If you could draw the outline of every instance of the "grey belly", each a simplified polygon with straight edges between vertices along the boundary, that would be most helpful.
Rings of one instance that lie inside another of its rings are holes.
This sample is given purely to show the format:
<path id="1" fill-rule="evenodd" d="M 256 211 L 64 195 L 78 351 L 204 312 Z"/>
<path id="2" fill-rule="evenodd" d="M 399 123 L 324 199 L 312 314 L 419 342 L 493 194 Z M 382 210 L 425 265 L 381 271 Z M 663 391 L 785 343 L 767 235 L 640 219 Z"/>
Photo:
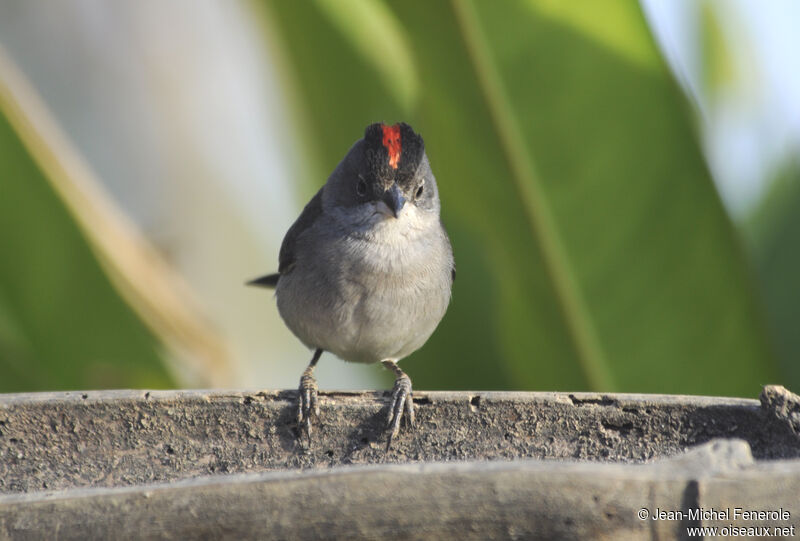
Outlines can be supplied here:
<path id="1" fill-rule="evenodd" d="M 290 273 L 280 279 L 276 293 L 280 313 L 290 330 L 308 347 L 324 349 L 347 361 L 370 363 L 388 359 L 398 360 L 409 355 L 424 344 L 433 332 L 445 313 L 450 297 L 450 266 L 448 262 L 421 256 L 419 262 L 384 262 L 376 267 L 375 258 L 369 257 L 355 261 L 335 272 L 331 272 L 332 265 L 326 264 L 324 254 L 317 254 L 316 258 L 305 265 L 298 264 Z"/>

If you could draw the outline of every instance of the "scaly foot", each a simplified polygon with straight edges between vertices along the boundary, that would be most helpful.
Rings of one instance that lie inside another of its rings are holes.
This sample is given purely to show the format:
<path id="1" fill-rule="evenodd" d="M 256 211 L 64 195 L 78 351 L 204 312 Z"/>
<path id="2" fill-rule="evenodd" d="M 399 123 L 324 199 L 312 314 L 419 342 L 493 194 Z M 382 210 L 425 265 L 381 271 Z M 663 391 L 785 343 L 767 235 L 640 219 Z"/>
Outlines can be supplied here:
<path id="1" fill-rule="evenodd" d="M 412 428 L 415 422 L 411 380 L 397 365 L 394 361 L 383 361 L 384 365 L 395 373 L 396 379 L 392 393 L 392 398 L 387 421 L 387 429 L 389 432 L 386 450 L 388 451 L 394 438 L 398 435 L 404 410 L 406 422 Z"/>
<path id="2" fill-rule="evenodd" d="M 297 414 L 297 419 L 298 429 L 305 432 L 310 444 L 312 429 L 312 417 L 319 417 L 318 392 L 318 388 L 317 383 L 313 375 L 313 371 L 322 353 L 322 349 L 317 349 L 309 365 L 304 371 L 300 381 Z"/>

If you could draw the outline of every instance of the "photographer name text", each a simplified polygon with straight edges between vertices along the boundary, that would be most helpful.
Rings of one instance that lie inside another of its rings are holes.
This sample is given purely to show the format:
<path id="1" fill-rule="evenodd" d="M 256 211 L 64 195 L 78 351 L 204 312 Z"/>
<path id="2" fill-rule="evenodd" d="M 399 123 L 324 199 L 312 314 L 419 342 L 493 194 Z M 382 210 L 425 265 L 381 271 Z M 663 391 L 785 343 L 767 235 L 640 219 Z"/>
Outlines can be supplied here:
<path id="1" fill-rule="evenodd" d="M 781 508 L 774 510 L 755 510 L 735 507 L 722 509 L 706 508 L 690 508 L 686 510 L 665 510 L 657 508 L 651 513 L 649 519 L 657 521 L 680 521 L 684 520 L 719 521 L 780 521 L 784 522 L 790 520 L 791 516 L 790 512 Z"/>

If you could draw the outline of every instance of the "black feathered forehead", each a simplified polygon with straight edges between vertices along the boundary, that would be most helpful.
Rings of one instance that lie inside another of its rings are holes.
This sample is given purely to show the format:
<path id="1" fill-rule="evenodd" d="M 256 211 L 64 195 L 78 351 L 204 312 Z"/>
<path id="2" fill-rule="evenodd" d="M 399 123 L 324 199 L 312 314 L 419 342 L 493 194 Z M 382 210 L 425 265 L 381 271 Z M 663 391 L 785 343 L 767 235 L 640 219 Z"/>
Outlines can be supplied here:
<path id="1" fill-rule="evenodd" d="M 375 123 L 368 126 L 365 131 L 364 138 L 368 174 L 388 186 L 395 181 L 402 185 L 411 181 L 424 155 L 424 141 L 408 124 L 402 122 L 391 126 L 380 123 Z"/>

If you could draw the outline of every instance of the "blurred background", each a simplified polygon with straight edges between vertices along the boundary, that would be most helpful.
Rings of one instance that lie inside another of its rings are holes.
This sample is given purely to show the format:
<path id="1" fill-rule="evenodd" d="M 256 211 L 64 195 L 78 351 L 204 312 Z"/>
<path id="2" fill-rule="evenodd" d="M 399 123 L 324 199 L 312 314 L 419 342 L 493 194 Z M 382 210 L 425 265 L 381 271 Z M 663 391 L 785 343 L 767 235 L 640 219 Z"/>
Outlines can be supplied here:
<path id="1" fill-rule="evenodd" d="M 789 0 L 756 3 L 739 0 L 559 1 L 555 0 L 416 2 L 370 0 L 109 2 L 73 0 L 54 3 L 8 0 L 0 3 L 0 392 L 67 389 L 206 387 L 294 388 L 311 355 L 281 323 L 271 291 L 244 287 L 247 280 L 276 270 L 280 241 L 295 217 L 369 123 L 407 121 L 423 135 L 443 200 L 443 219 L 453 243 L 459 271 L 449 312 L 427 345 L 402 363 L 418 389 L 594 390 L 756 396 L 768 382 L 800 388 L 800 74 L 794 56 L 800 48 L 800 4 Z M 316 371 L 321 387 L 355 389 L 388 386 L 392 378 L 379 367 L 344 363 L 326 353 Z"/>

